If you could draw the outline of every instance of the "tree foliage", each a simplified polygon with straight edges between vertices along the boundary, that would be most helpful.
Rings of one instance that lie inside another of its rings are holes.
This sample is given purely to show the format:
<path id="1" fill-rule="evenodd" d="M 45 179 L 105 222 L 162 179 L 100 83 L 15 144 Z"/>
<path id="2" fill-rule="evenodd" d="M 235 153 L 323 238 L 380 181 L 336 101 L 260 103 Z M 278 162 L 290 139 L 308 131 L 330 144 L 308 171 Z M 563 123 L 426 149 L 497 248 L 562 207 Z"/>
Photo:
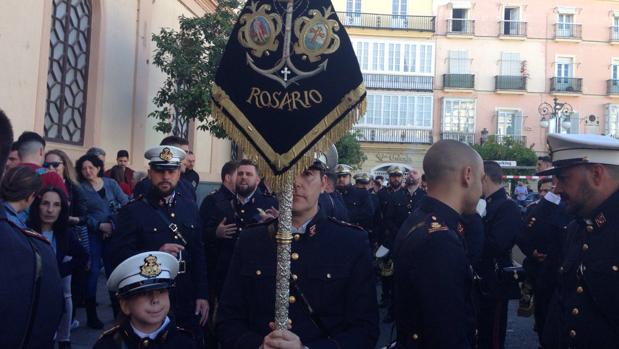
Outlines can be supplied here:
<path id="1" fill-rule="evenodd" d="M 495 160 L 516 161 L 518 166 L 535 166 L 537 161 L 537 155 L 533 150 L 510 138 L 507 138 L 498 143 L 493 137 L 489 137 L 488 141 L 481 145 L 477 144 L 473 146 L 478 152 L 484 160 Z M 523 170 L 507 170 L 506 173 L 515 174 L 530 174 L 531 171 Z"/>
<path id="2" fill-rule="evenodd" d="M 190 121 L 194 120 L 198 121 L 198 129 L 208 131 L 218 138 L 226 137 L 224 130 L 210 117 L 211 113 L 210 103 L 211 97 L 211 88 L 214 82 L 217 69 L 236 19 L 240 4 L 239 0 L 219 0 L 216 11 L 212 13 L 208 13 L 201 17 L 189 18 L 181 16 L 179 20 L 180 25 L 179 30 L 164 28 L 157 34 L 153 34 L 152 39 L 157 47 L 154 54 L 153 63 L 165 73 L 166 78 L 153 100 L 157 109 L 148 115 L 158 121 L 154 129 L 161 132 L 168 133 L 172 131 L 172 116 Z"/>
<path id="3" fill-rule="evenodd" d="M 353 131 L 344 135 L 335 145 L 337 149 L 338 153 L 338 162 L 343 164 L 347 164 L 352 166 L 357 169 L 360 168 L 361 164 L 366 160 L 367 160 L 367 156 L 362 152 L 360 143 L 357 138 L 357 131 Z"/>

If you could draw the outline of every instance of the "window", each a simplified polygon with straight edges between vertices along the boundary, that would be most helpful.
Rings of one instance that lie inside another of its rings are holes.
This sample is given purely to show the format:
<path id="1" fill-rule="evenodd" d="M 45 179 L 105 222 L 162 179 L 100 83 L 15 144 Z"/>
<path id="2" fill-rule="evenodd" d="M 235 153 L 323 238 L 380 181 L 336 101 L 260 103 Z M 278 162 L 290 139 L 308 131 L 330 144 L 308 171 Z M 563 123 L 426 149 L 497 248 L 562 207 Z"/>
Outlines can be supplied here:
<path id="1" fill-rule="evenodd" d="M 407 14 L 407 0 L 392 0 L 392 15 L 397 15 L 406 16 Z"/>
<path id="2" fill-rule="evenodd" d="M 345 24 L 354 25 L 361 25 L 361 0 L 346 0 L 346 15 L 344 20 Z"/>
<path id="3" fill-rule="evenodd" d="M 364 118 L 360 121 L 359 125 L 364 126 L 392 127 L 396 126 L 400 128 L 423 128 L 430 129 L 432 126 L 432 95 L 427 95 L 391 94 L 378 91 L 368 91 L 368 103 L 367 112 Z"/>
<path id="4" fill-rule="evenodd" d="M 557 37 L 574 37 L 574 14 L 560 13 L 558 16 L 557 26 L 556 31 L 557 29 Z"/>
<path id="5" fill-rule="evenodd" d="M 612 136 L 619 139 L 619 104 L 607 104 L 605 112 L 605 122 L 606 120 L 605 129 L 605 134 Z"/>
<path id="6" fill-rule="evenodd" d="M 468 33 L 469 31 L 469 26 L 467 21 L 468 15 L 468 9 L 454 8 L 452 11 L 452 21 L 451 32 L 455 32 Z"/>
<path id="7" fill-rule="evenodd" d="M 510 136 L 522 136 L 522 113 L 517 110 L 497 110 L 497 135 Z"/>
<path id="8" fill-rule="evenodd" d="M 385 44 L 383 43 L 373 43 L 372 48 L 372 70 L 377 71 L 384 71 L 385 69 Z"/>
<path id="9" fill-rule="evenodd" d="M 357 40 L 353 39 L 352 42 L 361 68 L 364 72 L 379 73 L 401 73 L 433 75 L 434 54 L 433 45 L 431 44 L 397 41 L 398 42 L 391 41 L 377 42 L 370 40 Z"/>
<path id="10" fill-rule="evenodd" d="M 619 41 L 619 16 L 615 15 L 614 17 L 613 15 L 613 24 L 611 28 L 611 40 L 614 41 Z"/>
<path id="11" fill-rule="evenodd" d="M 400 59 L 401 61 L 400 51 L 401 45 L 399 44 L 389 44 L 389 61 L 388 70 L 392 72 L 399 72 L 400 70 Z"/>
<path id="12" fill-rule="evenodd" d="M 468 51 L 449 51 L 448 56 L 448 70 L 449 74 L 469 74 L 469 67 L 470 61 L 468 57 Z"/>
<path id="13" fill-rule="evenodd" d="M 504 11 L 504 22 L 503 35 L 518 35 L 522 34 L 519 29 L 520 13 L 520 7 L 506 7 Z"/>
<path id="14" fill-rule="evenodd" d="M 520 53 L 515 53 L 501 52 L 500 71 L 500 76 L 519 76 L 521 73 L 522 63 L 520 59 Z"/>
<path id="15" fill-rule="evenodd" d="M 473 133 L 475 132 L 475 119 L 476 109 L 475 100 L 471 99 L 444 99 L 443 109 L 442 130 L 444 132 Z"/>
<path id="16" fill-rule="evenodd" d="M 48 72 L 47 85 L 46 113 L 44 119 L 44 138 L 57 142 L 79 145 L 83 145 L 86 107 L 86 96 L 88 80 L 88 69 L 91 22 L 91 4 L 89 0 L 54 0 L 52 10 L 52 24 L 50 38 L 49 68 Z"/>
<path id="17" fill-rule="evenodd" d="M 556 84 L 555 89 L 561 91 L 567 90 L 571 86 L 572 82 L 571 80 L 573 77 L 573 57 L 558 57 L 556 65 Z"/>
<path id="18" fill-rule="evenodd" d="M 619 59 L 613 59 L 611 66 L 611 78 L 613 81 L 613 83 L 615 83 L 619 84 Z"/>
<path id="19" fill-rule="evenodd" d="M 364 70 L 368 70 L 369 50 L 369 43 L 367 42 L 358 42 L 356 43 L 355 52 L 361 69 Z"/>

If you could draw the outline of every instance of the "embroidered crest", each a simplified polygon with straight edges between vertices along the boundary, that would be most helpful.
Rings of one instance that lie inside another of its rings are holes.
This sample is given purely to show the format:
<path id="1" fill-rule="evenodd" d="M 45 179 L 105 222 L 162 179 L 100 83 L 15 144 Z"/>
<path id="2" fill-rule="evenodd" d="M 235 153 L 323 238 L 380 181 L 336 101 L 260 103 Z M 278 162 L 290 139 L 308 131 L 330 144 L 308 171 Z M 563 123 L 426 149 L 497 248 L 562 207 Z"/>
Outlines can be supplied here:
<path id="1" fill-rule="evenodd" d="M 310 18 L 304 16 L 299 18 L 295 21 L 294 30 L 295 35 L 299 38 L 298 42 L 294 45 L 294 53 L 305 55 L 309 61 L 313 63 L 319 61 L 322 54 L 330 54 L 336 51 L 340 45 L 340 38 L 334 33 L 339 30 L 339 25 L 337 21 L 329 18 L 334 13 L 330 7 L 323 9 L 324 14 L 317 10 L 313 10 L 309 11 Z"/>
<path id="2" fill-rule="evenodd" d="M 259 58 L 264 54 L 269 55 L 269 51 L 275 52 L 279 46 L 279 42 L 276 38 L 282 29 L 282 18 L 278 15 L 274 13 L 266 13 L 271 10 L 271 6 L 267 4 L 263 5 L 257 8 L 257 2 L 253 2 L 247 6 L 249 12 L 240 17 L 240 22 L 242 26 L 239 30 L 238 35 L 238 40 L 242 46 L 251 49 L 251 54 Z"/>
<path id="3" fill-rule="evenodd" d="M 600 228 L 606 223 L 606 219 L 603 213 L 601 213 L 597 215 L 594 220 L 598 227 Z"/>
<path id="4" fill-rule="evenodd" d="M 161 264 L 157 262 L 157 257 L 152 255 L 150 255 L 144 259 L 145 263 L 140 267 L 140 275 L 145 277 L 150 278 L 158 276 L 161 272 Z"/>
<path id="5" fill-rule="evenodd" d="M 443 226 L 443 225 L 437 222 L 432 222 L 430 227 L 428 230 L 428 234 L 431 234 L 435 232 L 442 231 L 447 231 L 450 229 L 446 226 Z"/>
<path id="6" fill-rule="evenodd" d="M 170 148 L 167 147 L 163 149 L 159 155 L 160 159 L 164 161 L 168 161 L 172 160 L 173 156 L 173 154 L 170 149 Z"/>
<path id="7" fill-rule="evenodd" d="M 313 225 L 309 228 L 308 233 L 311 238 L 312 237 L 316 234 L 316 225 Z"/>

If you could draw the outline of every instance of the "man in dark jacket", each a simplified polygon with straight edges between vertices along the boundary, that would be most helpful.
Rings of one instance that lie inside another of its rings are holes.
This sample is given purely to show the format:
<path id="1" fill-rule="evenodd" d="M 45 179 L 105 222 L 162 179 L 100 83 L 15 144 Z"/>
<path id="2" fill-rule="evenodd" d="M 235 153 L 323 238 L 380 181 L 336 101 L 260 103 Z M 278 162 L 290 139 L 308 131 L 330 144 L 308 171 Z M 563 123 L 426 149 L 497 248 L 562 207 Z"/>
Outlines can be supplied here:
<path id="1" fill-rule="evenodd" d="M 521 227 L 521 215 L 519 205 L 509 198 L 508 194 L 501 185 L 503 173 L 498 163 L 493 161 L 484 161 L 485 176 L 483 180 L 483 191 L 487 204 L 486 214 L 483 219 L 484 229 L 484 241 L 481 259 L 479 263 L 478 272 L 481 279 L 479 286 L 479 307 L 477 324 L 478 328 L 478 344 L 480 349 L 504 349 L 507 321 L 507 308 L 509 299 L 519 297 L 519 291 L 515 283 L 501 282 L 499 276 L 503 268 L 512 266 L 512 250 Z"/>
<path id="2" fill-rule="evenodd" d="M 286 331 L 274 330 L 269 324 L 274 317 L 276 260 L 276 242 L 273 234 L 277 229 L 277 221 L 268 222 L 246 230 L 239 238 L 221 297 L 217 317 L 217 330 L 223 349 L 290 348 L 335 348 L 374 349 L 379 334 L 375 286 L 367 233 L 360 228 L 325 216 L 318 205 L 318 198 L 325 185 L 324 167 L 316 164 L 296 177 L 292 211 L 292 232 L 294 237 L 291 247 L 291 286 L 289 314 L 292 326 Z"/>
<path id="3" fill-rule="evenodd" d="M 473 278 L 465 247 L 465 232 L 460 220 L 461 214 L 473 214 L 481 193 L 483 170 L 481 157 L 468 145 L 454 140 L 443 140 L 433 145 L 426 154 L 423 165 L 428 180 L 428 195 L 421 200 L 419 207 L 404 223 L 397 235 L 394 246 L 395 273 L 394 302 L 398 349 L 474 349 L 474 309 L 472 301 L 472 284 Z"/>
<path id="4" fill-rule="evenodd" d="M 563 259 L 560 266 L 557 287 L 549 308 L 542 341 L 544 348 L 605 349 L 616 348 L 619 344 L 619 161 L 619 141 L 608 137 L 595 135 L 550 134 L 548 138 L 554 169 L 542 172 L 542 175 L 554 175 L 556 179 L 555 193 L 560 195 L 568 213 L 577 217 L 568 225 Z"/>

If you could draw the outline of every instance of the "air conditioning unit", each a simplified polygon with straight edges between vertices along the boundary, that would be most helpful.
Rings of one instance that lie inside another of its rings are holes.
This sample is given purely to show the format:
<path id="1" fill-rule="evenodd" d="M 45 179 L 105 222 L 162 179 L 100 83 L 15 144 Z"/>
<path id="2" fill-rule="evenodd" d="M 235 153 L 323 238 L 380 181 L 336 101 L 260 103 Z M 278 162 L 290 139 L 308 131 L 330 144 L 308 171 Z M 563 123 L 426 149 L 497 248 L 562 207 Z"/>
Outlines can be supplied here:
<path id="1" fill-rule="evenodd" d="M 585 118 L 585 130 L 587 134 L 599 134 L 600 130 L 599 129 L 600 122 L 599 118 L 595 115 L 592 114 Z"/>

